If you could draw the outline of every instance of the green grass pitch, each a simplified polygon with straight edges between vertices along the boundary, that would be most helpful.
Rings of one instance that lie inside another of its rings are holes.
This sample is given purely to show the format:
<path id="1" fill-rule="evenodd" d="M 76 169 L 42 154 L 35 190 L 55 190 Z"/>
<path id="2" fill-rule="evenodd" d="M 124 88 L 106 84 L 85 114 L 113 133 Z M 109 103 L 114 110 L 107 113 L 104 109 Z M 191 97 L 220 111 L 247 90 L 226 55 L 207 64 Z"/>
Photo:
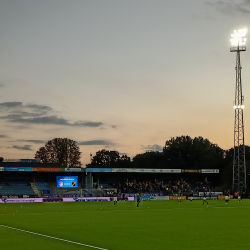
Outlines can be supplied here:
<path id="1" fill-rule="evenodd" d="M 202 205 L 202 200 L 194 200 L 193 202 L 183 201 L 179 204 L 175 201 L 144 201 L 140 203 L 140 208 L 136 207 L 136 202 L 119 202 L 115 207 L 112 202 L 87 202 L 65 203 L 0 204 L 0 224 L 11 227 L 71 241 L 111 250 L 124 250 L 133 249 L 138 250 L 193 249 L 219 250 L 232 249 L 250 249 L 250 200 L 245 200 L 239 204 L 236 200 L 231 200 L 227 206 L 224 201 L 218 200 L 208 201 L 210 205 Z M 66 249 L 75 250 L 90 250 L 94 248 L 32 234 L 0 226 L 0 250 L 19 250 L 51 250 L 62 250 Z"/>

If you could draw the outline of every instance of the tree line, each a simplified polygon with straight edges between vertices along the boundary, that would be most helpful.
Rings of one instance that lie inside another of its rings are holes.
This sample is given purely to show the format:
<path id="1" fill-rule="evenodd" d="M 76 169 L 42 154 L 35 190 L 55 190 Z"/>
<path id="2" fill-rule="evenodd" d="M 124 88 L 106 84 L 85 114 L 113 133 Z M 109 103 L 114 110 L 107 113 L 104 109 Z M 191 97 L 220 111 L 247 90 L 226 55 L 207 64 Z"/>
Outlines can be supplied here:
<path id="1" fill-rule="evenodd" d="M 217 145 L 202 137 L 201 136 L 193 138 L 189 136 L 176 136 L 178 137 L 173 137 L 166 141 L 162 151 L 149 151 L 144 153 L 138 154 L 131 159 L 126 155 L 121 155 L 118 151 L 100 150 L 93 156 L 90 163 L 85 166 L 89 168 L 131 168 L 174 169 L 219 169 L 223 176 L 228 178 L 229 182 L 232 178 L 233 158 L 234 147 L 228 150 L 224 150 Z M 38 162 L 45 163 L 58 163 L 63 167 L 81 167 L 81 153 L 79 147 L 75 141 L 65 138 L 56 138 L 49 141 L 35 153 L 35 158 Z M 247 170 L 249 170 L 250 156 L 250 146 L 245 146 L 246 156 L 246 160 Z"/>
<path id="2" fill-rule="evenodd" d="M 117 151 L 101 150 L 95 153 L 92 157 L 90 163 L 85 165 L 88 168 L 140 168 L 163 169 L 219 169 L 220 175 L 220 182 L 229 187 L 232 185 L 234 148 L 233 147 L 228 150 L 224 150 L 217 145 L 202 137 L 201 136 L 193 138 L 189 136 L 176 136 L 178 137 L 173 137 L 166 141 L 162 151 L 148 151 L 144 153 L 138 154 L 131 159 L 128 155 L 121 154 Z M 35 159 L 40 163 L 59 163 L 61 167 L 76 168 L 83 167 L 80 160 L 81 156 L 80 148 L 75 141 L 65 138 L 56 138 L 49 141 L 35 153 Z M 248 174 L 250 171 L 250 147 L 245 145 L 245 150 L 247 174 L 247 179 L 249 178 Z"/>

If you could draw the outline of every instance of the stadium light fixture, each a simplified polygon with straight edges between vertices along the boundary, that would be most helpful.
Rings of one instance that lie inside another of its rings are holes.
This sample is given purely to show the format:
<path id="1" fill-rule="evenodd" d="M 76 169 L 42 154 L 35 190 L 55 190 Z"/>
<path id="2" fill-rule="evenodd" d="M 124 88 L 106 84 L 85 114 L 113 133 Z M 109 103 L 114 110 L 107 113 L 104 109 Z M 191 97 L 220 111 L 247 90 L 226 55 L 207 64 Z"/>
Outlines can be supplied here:
<path id="1" fill-rule="evenodd" d="M 235 112 L 234 133 L 234 146 L 233 167 L 233 190 L 241 190 L 241 192 L 246 191 L 246 168 L 245 153 L 244 130 L 243 116 L 244 104 L 244 97 L 242 94 L 241 69 L 242 70 L 240 58 L 240 52 L 246 51 L 246 40 L 247 29 L 239 29 L 238 31 L 234 30 L 234 32 L 231 36 L 230 40 L 231 44 L 230 51 L 232 52 L 236 52 L 236 68 L 235 66 L 236 74 L 236 82 L 235 95 L 234 108 Z"/>
<path id="2" fill-rule="evenodd" d="M 239 106 L 235 105 L 234 104 L 234 109 L 244 109 L 244 105 L 237 105 Z"/>
<path id="3" fill-rule="evenodd" d="M 239 47 L 244 46 L 246 45 L 246 41 L 247 39 L 245 38 L 247 31 L 247 29 L 243 28 L 245 29 L 239 29 L 237 32 L 235 29 L 233 34 L 231 34 L 231 38 L 232 37 L 230 40 L 232 48 L 233 47 Z"/>

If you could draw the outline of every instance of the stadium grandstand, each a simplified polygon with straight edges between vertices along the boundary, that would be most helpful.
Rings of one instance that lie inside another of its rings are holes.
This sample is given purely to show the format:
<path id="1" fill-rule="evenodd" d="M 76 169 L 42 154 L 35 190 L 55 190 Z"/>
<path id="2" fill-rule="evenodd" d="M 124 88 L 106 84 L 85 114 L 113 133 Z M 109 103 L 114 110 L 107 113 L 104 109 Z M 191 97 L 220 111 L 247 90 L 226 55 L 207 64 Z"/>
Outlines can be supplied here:
<path id="1" fill-rule="evenodd" d="M 21 159 L 19 160 L 3 160 L 0 164 L 0 198 L 8 199 L 37 198 L 41 198 L 45 201 L 62 201 L 66 199 L 102 197 L 113 197 L 115 193 L 121 200 L 128 199 L 125 197 L 135 197 L 139 194 L 146 199 L 175 199 L 175 196 L 182 196 L 184 200 L 192 196 L 192 199 L 200 199 L 205 196 L 212 199 L 217 199 L 219 195 L 233 194 L 228 187 L 217 186 L 220 178 L 220 174 L 218 169 L 202 169 L 198 170 L 172 169 L 153 169 L 97 168 L 63 168 L 58 164 L 46 163 L 48 164 L 38 163 L 33 159 Z"/>

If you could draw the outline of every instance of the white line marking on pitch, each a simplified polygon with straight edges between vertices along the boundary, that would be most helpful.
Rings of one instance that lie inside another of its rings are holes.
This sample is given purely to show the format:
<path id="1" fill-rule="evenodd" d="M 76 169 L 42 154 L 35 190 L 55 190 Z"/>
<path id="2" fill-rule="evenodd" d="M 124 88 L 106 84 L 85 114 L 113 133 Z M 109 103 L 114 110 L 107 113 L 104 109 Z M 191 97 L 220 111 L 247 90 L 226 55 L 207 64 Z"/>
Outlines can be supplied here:
<path id="1" fill-rule="evenodd" d="M 33 232 L 20 229 L 7 226 L 3 225 L 0 225 L 1 227 L 5 227 L 6 228 L 15 230 L 23 232 L 32 234 L 40 236 L 49 238 L 57 240 L 66 242 L 79 245 L 84 246 L 91 248 L 93 248 L 101 250 L 108 250 L 108 249 L 97 247 L 86 244 L 81 243 L 72 241 L 59 238 L 51 236 L 41 234 Z"/>

